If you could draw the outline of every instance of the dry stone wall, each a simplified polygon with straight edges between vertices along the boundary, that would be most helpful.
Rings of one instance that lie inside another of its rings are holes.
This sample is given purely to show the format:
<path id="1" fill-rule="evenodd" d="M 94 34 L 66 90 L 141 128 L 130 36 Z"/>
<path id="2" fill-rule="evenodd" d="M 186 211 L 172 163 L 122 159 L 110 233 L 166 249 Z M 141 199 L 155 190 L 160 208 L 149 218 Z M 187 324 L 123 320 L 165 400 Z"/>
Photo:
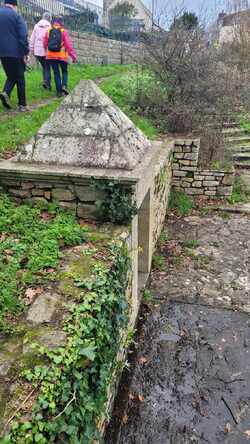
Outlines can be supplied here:
<path id="1" fill-rule="evenodd" d="M 208 198 L 222 198 L 230 196 L 232 192 L 232 188 L 234 177 L 234 170 L 227 171 L 225 170 L 202 170 L 198 168 L 198 163 L 200 144 L 200 140 L 198 139 L 189 140 L 181 139 L 175 140 L 173 151 L 173 161 L 172 168 L 173 176 L 172 185 L 175 190 L 183 190 L 186 194 L 196 196 L 204 196 Z"/>
<path id="2" fill-rule="evenodd" d="M 88 219 L 92 220 L 97 218 L 97 213 L 96 202 L 101 200 L 106 197 L 103 192 L 94 190 L 91 184 L 80 185 L 76 184 L 74 185 L 61 182 L 46 182 L 37 178 L 37 181 L 31 180 L 33 181 L 11 180 L 5 179 L 0 182 L 1 188 L 8 193 L 15 199 L 17 203 L 24 201 L 32 205 L 41 204 L 46 204 L 53 201 L 58 203 L 61 208 L 65 209 L 69 209 L 75 213 L 80 218 Z"/>

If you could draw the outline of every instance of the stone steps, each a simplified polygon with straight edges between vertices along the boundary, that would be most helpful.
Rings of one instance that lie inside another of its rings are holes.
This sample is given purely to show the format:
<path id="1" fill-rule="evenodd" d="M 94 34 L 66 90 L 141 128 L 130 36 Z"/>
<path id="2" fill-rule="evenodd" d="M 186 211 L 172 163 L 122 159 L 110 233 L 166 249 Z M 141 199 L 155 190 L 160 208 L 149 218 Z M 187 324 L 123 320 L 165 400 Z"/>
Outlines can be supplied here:
<path id="1" fill-rule="evenodd" d="M 246 134 L 245 130 L 239 127 L 240 128 L 235 127 L 237 128 L 228 128 L 223 130 L 222 133 L 226 140 L 229 137 L 238 137 L 245 136 Z"/>
<path id="2" fill-rule="evenodd" d="M 245 169 L 250 170 L 250 159 L 249 161 L 247 160 L 245 161 L 235 161 L 234 164 L 235 168 L 238 169 Z"/>
<path id="3" fill-rule="evenodd" d="M 239 145 L 244 146 L 250 144 L 250 135 L 245 134 L 244 136 L 232 137 L 228 137 L 226 140 L 227 145 L 233 146 L 237 146 Z"/>
<path id="4" fill-rule="evenodd" d="M 250 188 L 250 171 L 248 170 L 243 170 L 245 169 L 241 170 L 241 175 L 240 173 L 241 178 L 247 187 Z"/>
<path id="5" fill-rule="evenodd" d="M 247 145 L 241 146 L 240 147 L 240 152 L 244 153 L 245 152 L 250 152 L 250 144 Z"/>
<path id="6" fill-rule="evenodd" d="M 235 154 L 233 154 L 233 160 L 236 161 L 241 161 L 239 162 L 246 161 L 250 161 L 250 150 L 248 151 L 239 152 Z"/>
<path id="7" fill-rule="evenodd" d="M 223 124 L 223 128 L 226 129 L 233 129 L 233 128 L 235 129 L 240 128 L 240 124 L 237 122 L 226 122 Z"/>
<path id="8" fill-rule="evenodd" d="M 250 203 L 243 203 L 245 204 L 240 204 L 228 206 L 220 206 L 212 208 L 212 209 L 216 211 L 220 211 L 232 213 L 246 214 L 250 214 Z"/>

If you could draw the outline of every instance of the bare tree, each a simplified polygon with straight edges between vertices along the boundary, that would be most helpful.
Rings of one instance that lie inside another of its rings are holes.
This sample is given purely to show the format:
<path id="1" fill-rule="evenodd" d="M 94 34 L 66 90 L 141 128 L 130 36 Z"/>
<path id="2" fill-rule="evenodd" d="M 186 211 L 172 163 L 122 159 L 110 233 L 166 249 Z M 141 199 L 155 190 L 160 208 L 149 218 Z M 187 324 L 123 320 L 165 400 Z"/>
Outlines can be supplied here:
<path id="1" fill-rule="evenodd" d="M 162 89 L 163 93 L 157 95 L 155 91 L 156 84 L 152 87 L 154 96 L 150 106 L 148 93 L 146 104 L 143 100 L 143 91 L 141 91 L 137 104 L 143 112 L 156 120 L 165 121 L 165 129 L 179 133 L 191 133 L 206 134 L 207 140 L 210 138 L 208 161 L 221 160 L 223 148 L 223 142 L 221 134 L 224 121 L 234 120 L 234 113 L 241 109 L 241 98 L 249 71 L 249 65 L 247 61 L 249 57 L 249 45 L 246 40 L 244 32 L 241 33 L 241 38 L 234 42 L 235 50 L 232 45 L 220 45 L 209 42 L 204 28 L 200 25 L 190 29 L 180 25 L 181 21 L 174 19 L 178 26 L 171 26 L 169 30 L 143 36 L 146 49 L 144 63 L 154 75 Z M 159 103 L 155 102 L 155 97 L 159 97 Z M 241 71 L 244 75 L 239 75 Z"/>

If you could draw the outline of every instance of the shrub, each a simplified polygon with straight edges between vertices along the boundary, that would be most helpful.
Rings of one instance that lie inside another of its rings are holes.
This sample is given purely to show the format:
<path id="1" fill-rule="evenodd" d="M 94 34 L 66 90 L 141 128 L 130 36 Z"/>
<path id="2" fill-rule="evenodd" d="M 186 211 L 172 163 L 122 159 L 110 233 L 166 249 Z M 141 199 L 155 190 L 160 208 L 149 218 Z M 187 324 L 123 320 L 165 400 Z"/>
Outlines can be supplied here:
<path id="1" fill-rule="evenodd" d="M 170 194 L 169 204 L 169 208 L 172 210 L 177 210 L 178 213 L 182 216 L 186 216 L 189 214 L 193 207 L 193 202 L 191 198 L 187 196 L 184 192 L 173 192 L 173 190 Z"/>

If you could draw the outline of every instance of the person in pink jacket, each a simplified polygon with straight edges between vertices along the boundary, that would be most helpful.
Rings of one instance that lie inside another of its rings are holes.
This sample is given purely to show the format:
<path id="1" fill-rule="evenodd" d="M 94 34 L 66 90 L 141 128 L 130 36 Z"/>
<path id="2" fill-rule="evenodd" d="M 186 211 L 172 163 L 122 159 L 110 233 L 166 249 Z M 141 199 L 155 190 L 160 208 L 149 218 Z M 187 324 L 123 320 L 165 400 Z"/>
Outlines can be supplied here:
<path id="1" fill-rule="evenodd" d="M 50 66 L 46 59 L 46 51 L 44 47 L 44 38 L 48 31 L 51 27 L 51 23 L 52 19 L 51 14 L 45 11 L 42 18 L 35 26 L 32 33 L 30 40 L 30 51 L 36 58 L 42 67 L 43 77 L 43 84 L 42 84 L 45 89 L 51 89 L 51 73 Z"/>
<path id="2" fill-rule="evenodd" d="M 69 56 L 72 60 L 75 64 L 77 61 L 76 53 L 73 47 L 72 42 L 67 31 L 63 27 L 63 17 L 59 17 L 54 19 L 51 29 L 46 33 L 44 40 L 44 47 L 46 50 L 46 58 L 53 70 L 57 93 L 58 97 L 69 94 L 68 89 L 68 68 Z"/>

